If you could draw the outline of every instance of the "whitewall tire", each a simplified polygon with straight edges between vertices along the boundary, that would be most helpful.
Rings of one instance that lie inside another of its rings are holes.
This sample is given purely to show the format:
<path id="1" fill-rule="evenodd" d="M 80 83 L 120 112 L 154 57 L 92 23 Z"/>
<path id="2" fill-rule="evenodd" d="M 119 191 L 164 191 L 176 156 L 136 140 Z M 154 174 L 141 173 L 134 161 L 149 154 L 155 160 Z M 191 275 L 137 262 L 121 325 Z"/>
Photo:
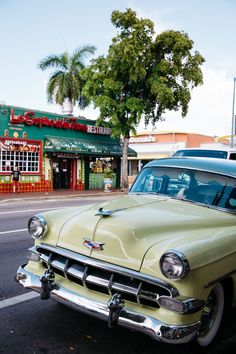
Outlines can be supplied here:
<path id="1" fill-rule="evenodd" d="M 207 300 L 202 317 L 202 321 L 201 332 L 198 338 L 197 337 L 197 342 L 200 346 L 205 347 L 211 344 L 216 336 L 220 326 L 222 320 L 224 309 L 224 291 L 222 285 L 219 283 L 214 286 L 214 287 L 210 293 Z"/>

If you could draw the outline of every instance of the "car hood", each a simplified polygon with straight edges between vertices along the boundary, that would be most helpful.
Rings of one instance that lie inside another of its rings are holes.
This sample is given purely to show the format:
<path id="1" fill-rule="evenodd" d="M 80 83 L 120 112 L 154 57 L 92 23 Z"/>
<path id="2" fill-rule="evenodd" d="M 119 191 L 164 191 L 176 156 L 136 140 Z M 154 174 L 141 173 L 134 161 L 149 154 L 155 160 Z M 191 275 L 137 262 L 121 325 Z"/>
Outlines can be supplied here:
<path id="1" fill-rule="evenodd" d="M 187 202 L 171 199 L 165 196 L 147 195 L 134 195 L 130 194 L 117 199 L 102 204 L 96 205 L 79 212 L 64 223 L 60 231 L 57 242 L 57 246 L 67 249 L 101 260 L 136 270 L 140 270 L 145 256 L 153 245 L 157 253 L 159 248 L 162 254 L 169 247 L 176 248 L 178 244 L 184 244 L 192 242 L 193 236 L 195 245 L 200 243 L 200 240 L 210 236 L 216 228 L 218 232 L 220 227 L 223 231 L 225 227 L 235 223 L 235 217 L 229 214 L 195 205 Z M 158 258 L 161 254 L 156 254 Z M 95 248 L 90 249 L 91 245 Z"/>

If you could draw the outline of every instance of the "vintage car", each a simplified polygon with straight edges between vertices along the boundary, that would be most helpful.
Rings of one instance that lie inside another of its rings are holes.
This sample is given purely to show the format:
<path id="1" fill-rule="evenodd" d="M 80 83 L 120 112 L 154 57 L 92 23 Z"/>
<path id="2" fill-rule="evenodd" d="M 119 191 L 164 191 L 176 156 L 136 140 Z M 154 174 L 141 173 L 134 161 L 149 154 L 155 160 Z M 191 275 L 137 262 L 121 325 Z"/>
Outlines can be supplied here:
<path id="1" fill-rule="evenodd" d="M 16 279 L 23 287 L 39 292 L 42 299 L 50 298 L 87 314 L 107 321 L 110 327 L 121 326 L 144 333 L 159 341 L 169 343 L 185 343 L 193 341 L 201 346 L 208 346 L 215 339 L 222 320 L 225 305 L 235 305 L 236 268 L 236 162 L 221 159 L 195 158 L 170 158 L 152 161 L 145 166 L 137 177 L 128 193 L 98 205 L 69 208 L 47 212 L 32 217 L 28 224 L 29 233 L 35 240 L 35 245 L 27 251 L 28 263 L 17 270 Z"/>

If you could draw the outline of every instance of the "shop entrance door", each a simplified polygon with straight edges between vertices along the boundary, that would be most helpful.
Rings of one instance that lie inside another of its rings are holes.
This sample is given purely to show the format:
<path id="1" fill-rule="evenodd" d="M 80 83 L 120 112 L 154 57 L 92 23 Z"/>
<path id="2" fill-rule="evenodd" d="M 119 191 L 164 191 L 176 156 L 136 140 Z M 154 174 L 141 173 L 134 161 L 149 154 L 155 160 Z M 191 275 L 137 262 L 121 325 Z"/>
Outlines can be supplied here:
<path id="1" fill-rule="evenodd" d="M 69 159 L 65 159 L 60 158 L 53 160 L 53 189 L 70 189 L 70 176 L 71 166 L 71 162 Z"/>

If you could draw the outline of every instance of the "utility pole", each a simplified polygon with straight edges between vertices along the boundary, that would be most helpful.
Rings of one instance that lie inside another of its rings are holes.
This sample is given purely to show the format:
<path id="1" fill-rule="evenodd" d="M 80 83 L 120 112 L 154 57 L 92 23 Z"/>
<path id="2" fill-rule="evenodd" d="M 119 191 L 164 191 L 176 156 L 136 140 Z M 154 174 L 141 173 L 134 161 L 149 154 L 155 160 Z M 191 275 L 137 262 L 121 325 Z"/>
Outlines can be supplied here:
<path id="1" fill-rule="evenodd" d="M 235 112 L 234 114 L 235 106 L 235 87 L 236 79 L 234 76 L 233 96 L 233 100 L 232 113 L 232 120 L 231 137 L 231 147 L 232 149 L 234 145 L 234 141 L 235 127 Z"/>

